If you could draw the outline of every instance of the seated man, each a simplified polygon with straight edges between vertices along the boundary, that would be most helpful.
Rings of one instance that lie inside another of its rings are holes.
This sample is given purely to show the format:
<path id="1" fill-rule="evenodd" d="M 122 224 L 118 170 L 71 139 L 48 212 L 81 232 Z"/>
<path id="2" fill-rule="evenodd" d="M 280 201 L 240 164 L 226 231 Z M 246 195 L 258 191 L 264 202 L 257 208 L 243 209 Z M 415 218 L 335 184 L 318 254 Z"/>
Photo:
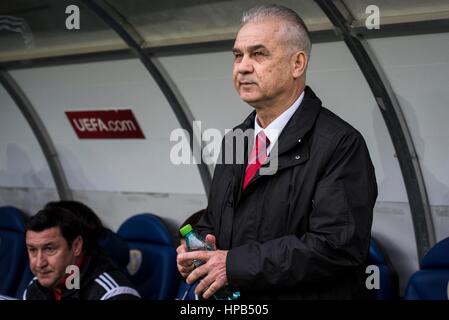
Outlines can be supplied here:
<path id="1" fill-rule="evenodd" d="M 129 250 L 127 244 L 117 235 L 109 229 L 105 227 L 100 219 L 92 209 L 83 203 L 72 200 L 62 200 L 60 201 L 50 202 L 45 205 L 44 209 L 51 208 L 62 208 L 70 211 L 76 215 L 81 222 L 83 242 L 85 251 L 89 252 L 94 249 L 99 250 L 106 254 L 118 268 L 124 271 L 129 262 Z"/>
<path id="2" fill-rule="evenodd" d="M 103 253 L 95 249 L 86 251 L 83 238 L 86 234 L 83 230 L 83 224 L 75 214 L 63 208 L 51 207 L 40 211 L 28 221 L 26 229 L 26 242 L 30 263 L 31 270 L 36 277 L 32 280 L 24 294 L 24 300 L 67 300 L 71 299 L 84 300 L 131 300 L 140 298 L 138 292 L 133 288 L 128 280 Z M 90 238 L 85 241 L 89 243 Z"/>

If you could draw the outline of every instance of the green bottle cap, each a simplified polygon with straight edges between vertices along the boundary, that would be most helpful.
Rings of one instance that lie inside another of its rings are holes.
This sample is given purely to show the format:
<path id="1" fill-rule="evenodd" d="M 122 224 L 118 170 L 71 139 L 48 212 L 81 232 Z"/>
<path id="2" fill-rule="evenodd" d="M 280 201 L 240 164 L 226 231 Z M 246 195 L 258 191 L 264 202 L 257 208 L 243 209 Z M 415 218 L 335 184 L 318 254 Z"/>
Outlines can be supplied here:
<path id="1" fill-rule="evenodd" d="M 193 230 L 192 226 L 190 224 L 186 224 L 188 225 L 183 226 L 180 230 L 181 235 L 184 237 L 190 232 Z"/>

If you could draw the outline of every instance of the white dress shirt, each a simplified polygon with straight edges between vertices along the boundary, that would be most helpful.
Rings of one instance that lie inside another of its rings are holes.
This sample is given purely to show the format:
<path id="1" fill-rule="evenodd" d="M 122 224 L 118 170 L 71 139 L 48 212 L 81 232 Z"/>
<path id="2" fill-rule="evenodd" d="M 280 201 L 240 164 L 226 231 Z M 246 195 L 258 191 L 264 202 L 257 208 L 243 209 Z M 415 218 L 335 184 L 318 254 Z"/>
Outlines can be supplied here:
<path id="1" fill-rule="evenodd" d="M 259 126 L 257 114 L 255 118 L 254 133 L 254 140 L 260 131 L 264 131 L 265 135 L 269 138 L 270 144 L 267 150 L 267 154 L 271 154 L 270 153 L 278 138 L 287 123 L 299 107 L 304 97 L 304 90 L 299 97 L 295 101 L 291 106 L 280 115 L 265 128 Z"/>

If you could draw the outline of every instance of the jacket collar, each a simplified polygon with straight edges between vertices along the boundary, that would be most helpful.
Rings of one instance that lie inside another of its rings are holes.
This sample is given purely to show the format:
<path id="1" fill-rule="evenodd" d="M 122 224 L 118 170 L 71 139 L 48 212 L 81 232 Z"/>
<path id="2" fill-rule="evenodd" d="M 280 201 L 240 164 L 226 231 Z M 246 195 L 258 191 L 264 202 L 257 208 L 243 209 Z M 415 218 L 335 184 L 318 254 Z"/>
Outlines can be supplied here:
<path id="1" fill-rule="evenodd" d="M 306 86 L 304 98 L 301 104 L 282 131 L 275 146 L 277 149 L 277 164 L 274 168 L 275 172 L 291 166 L 296 165 L 308 160 L 308 148 L 307 139 L 303 140 L 312 129 L 321 110 L 322 102 L 315 94 L 310 87 Z M 236 165 L 233 167 L 235 188 L 235 196 L 238 204 L 243 194 L 250 190 L 255 181 L 262 177 L 258 171 L 253 179 L 245 190 L 245 192 L 242 192 L 242 181 L 244 174 L 248 155 L 245 156 L 245 164 Z M 239 129 L 243 131 L 254 128 L 254 120 L 256 113 L 254 110 L 240 125 L 234 128 L 234 130 Z M 302 153 L 293 157 L 287 156 L 288 151 L 294 148 L 299 142 L 302 146 Z M 272 161 L 269 157 L 263 168 Z M 249 151 L 250 149 L 245 141 L 245 149 Z M 271 156 L 275 156 L 274 155 L 273 150 Z"/>
<path id="2" fill-rule="evenodd" d="M 310 87 L 306 86 L 304 98 L 301 105 L 291 118 L 281 133 L 278 140 L 278 155 L 281 155 L 289 150 L 297 144 L 299 140 L 302 140 L 312 128 L 320 111 L 322 104 L 321 100 L 317 97 Z M 256 114 L 255 110 L 239 125 L 233 129 L 240 129 L 244 131 L 250 129 L 254 129 L 254 121 Z"/>
<path id="3" fill-rule="evenodd" d="M 321 101 L 308 86 L 305 89 L 305 96 L 301 106 L 292 117 L 289 122 L 281 133 L 278 142 L 278 154 L 281 155 L 296 145 L 298 141 L 304 139 L 305 137 L 313 127 L 320 111 L 322 105 Z"/>

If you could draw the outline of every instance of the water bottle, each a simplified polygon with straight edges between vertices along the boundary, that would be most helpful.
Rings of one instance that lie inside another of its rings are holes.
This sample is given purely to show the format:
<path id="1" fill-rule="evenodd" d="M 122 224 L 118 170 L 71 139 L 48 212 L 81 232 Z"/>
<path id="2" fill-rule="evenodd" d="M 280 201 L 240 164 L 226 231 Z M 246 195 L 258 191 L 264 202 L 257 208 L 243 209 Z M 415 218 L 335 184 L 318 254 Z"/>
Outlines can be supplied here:
<path id="1" fill-rule="evenodd" d="M 183 227 L 180 230 L 181 235 L 183 236 L 186 242 L 186 246 L 188 251 L 212 251 L 213 249 L 210 245 L 203 240 L 193 229 L 190 224 L 188 224 Z M 193 260 L 194 267 L 198 267 L 204 263 L 203 261 L 199 260 Z"/>
<path id="2" fill-rule="evenodd" d="M 209 244 L 194 231 L 190 224 L 187 224 L 180 229 L 180 233 L 184 238 L 186 242 L 186 246 L 188 251 L 196 251 L 203 250 L 210 251 L 214 250 L 210 244 Z M 240 292 L 233 292 L 226 286 L 219 289 L 214 295 L 215 300 L 237 300 L 240 296 Z M 201 266 L 204 262 L 201 260 L 194 260 L 193 263 L 195 267 Z"/>

